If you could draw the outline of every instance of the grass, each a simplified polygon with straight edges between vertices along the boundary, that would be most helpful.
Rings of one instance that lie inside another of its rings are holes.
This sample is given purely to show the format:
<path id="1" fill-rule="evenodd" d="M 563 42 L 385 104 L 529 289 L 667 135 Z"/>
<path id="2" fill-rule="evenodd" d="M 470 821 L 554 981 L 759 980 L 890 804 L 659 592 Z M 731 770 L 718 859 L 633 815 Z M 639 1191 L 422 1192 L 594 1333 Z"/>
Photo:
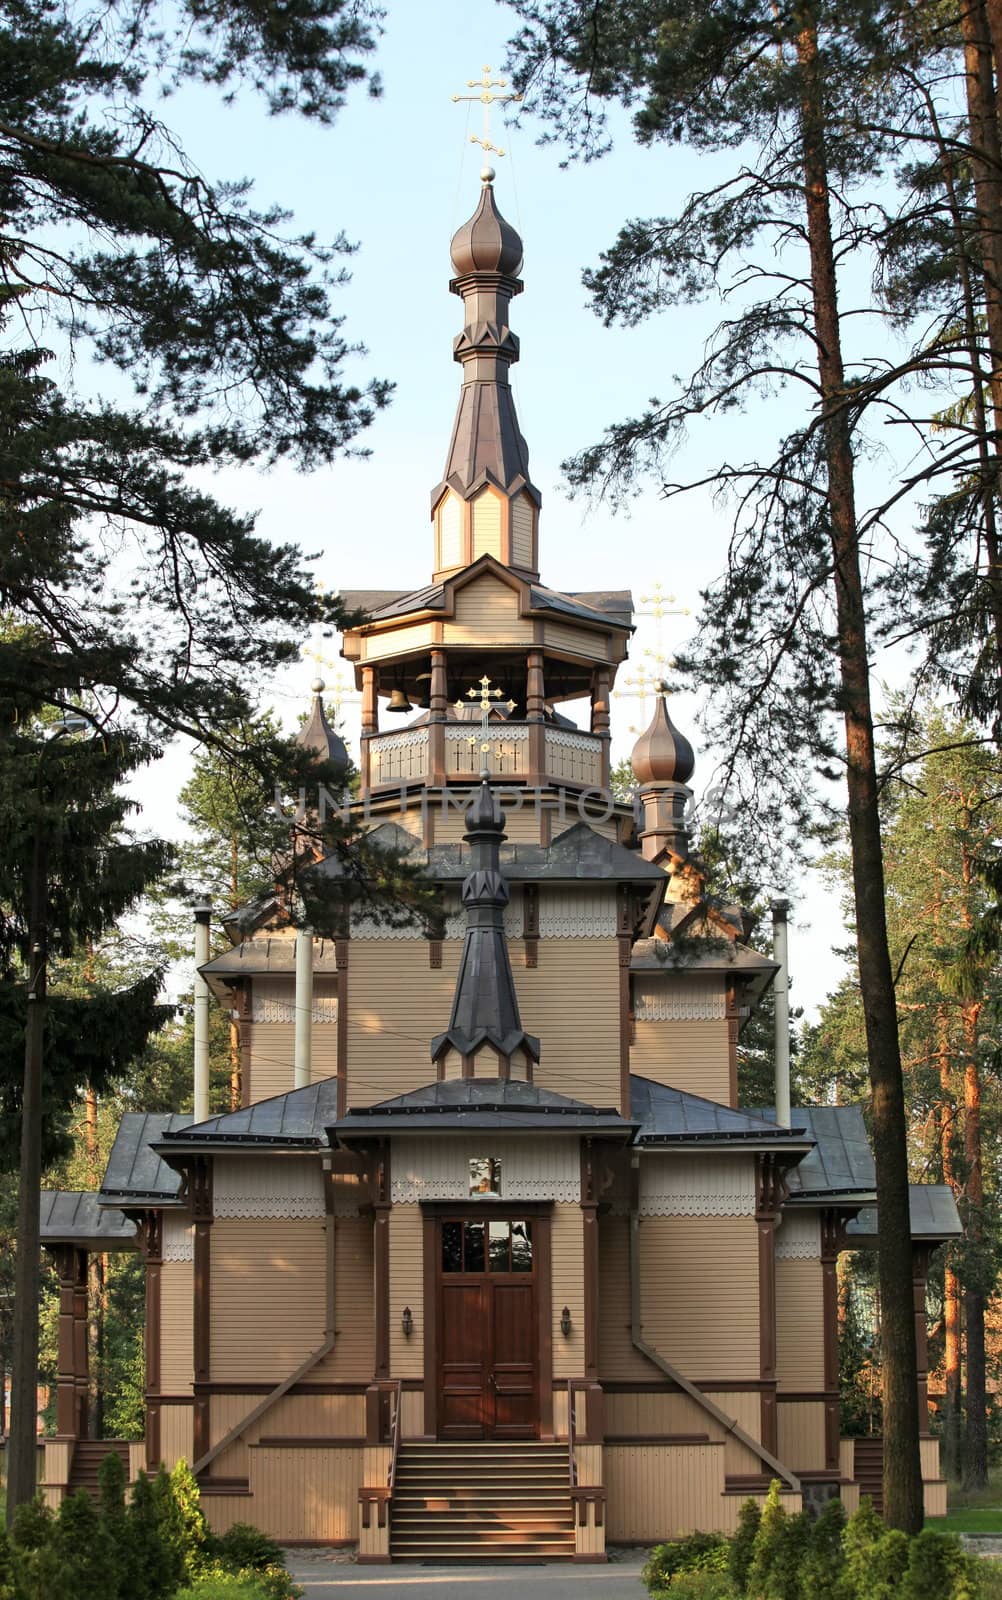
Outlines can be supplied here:
<path id="1" fill-rule="evenodd" d="M 1002 1504 L 951 1508 L 945 1517 L 926 1519 L 926 1525 L 940 1531 L 956 1533 L 995 1534 L 1002 1536 Z"/>

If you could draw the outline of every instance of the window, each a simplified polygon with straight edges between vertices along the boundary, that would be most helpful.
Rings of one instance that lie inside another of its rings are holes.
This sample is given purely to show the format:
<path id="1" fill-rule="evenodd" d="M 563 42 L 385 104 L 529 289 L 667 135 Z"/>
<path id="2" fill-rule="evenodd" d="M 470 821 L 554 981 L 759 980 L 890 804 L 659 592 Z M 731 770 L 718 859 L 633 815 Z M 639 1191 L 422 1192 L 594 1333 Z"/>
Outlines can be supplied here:
<path id="1" fill-rule="evenodd" d="M 488 1222 L 476 1221 L 446 1221 L 442 1223 L 441 1263 L 443 1273 L 503 1273 L 532 1271 L 532 1240 L 531 1223 L 525 1219 L 512 1221 L 493 1219 Z"/>
<path id="2" fill-rule="evenodd" d="M 486 1196 L 490 1195 L 501 1196 L 501 1174 L 502 1164 L 500 1158 L 490 1157 L 471 1158 L 469 1165 L 469 1192 L 471 1196 Z"/>

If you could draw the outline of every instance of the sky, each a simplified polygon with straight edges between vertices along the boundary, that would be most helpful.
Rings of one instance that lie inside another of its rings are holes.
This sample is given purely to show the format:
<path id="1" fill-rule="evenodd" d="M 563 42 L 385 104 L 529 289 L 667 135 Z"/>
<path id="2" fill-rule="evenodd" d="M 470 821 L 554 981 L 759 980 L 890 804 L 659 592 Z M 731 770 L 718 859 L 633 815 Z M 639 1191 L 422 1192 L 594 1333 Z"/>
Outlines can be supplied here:
<path id="1" fill-rule="evenodd" d="M 256 203 L 278 202 L 293 212 L 297 227 L 328 239 L 342 232 L 359 246 L 347 264 L 353 278 L 335 297 L 345 337 L 368 347 L 348 364 L 351 378 L 387 377 L 396 384 L 392 403 L 363 438 L 372 455 L 306 476 L 283 465 L 265 474 L 246 469 L 216 473 L 211 488 L 227 504 L 258 512 L 258 531 L 280 543 L 292 539 L 314 558 L 313 568 L 324 588 L 417 587 L 428 581 L 433 560 L 428 495 L 441 476 L 461 377 L 450 347 L 461 326 L 461 303 L 448 292 L 450 236 L 477 204 L 482 153 L 468 138 L 480 130 L 481 108 L 452 102 L 490 62 L 498 76 L 515 15 L 491 0 L 392 0 L 377 59 L 385 90 L 378 100 L 357 91 L 332 129 L 269 115 L 250 95 L 225 108 L 206 91 L 186 90 L 165 104 L 161 115 L 180 132 L 193 159 L 213 178 L 253 178 Z M 538 126 L 499 127 L 492 136 L 508 153 L 496 159 L 496 202 L 525 240 L 524 294 L 512 303 L 512 325 L 522 344 L 512 381 L 535 482 L 543 493 L 539 551 L 544 582 L 561 589 L 632 588 L 634 596 L 671 595 L 663 619 L 641 614 L 632 654 L 640 666 L 679 648 L 694 620 L 700 592 L 723 569 L 728 521 L 705 494 L 665 503 L 652 485 L 623 515 L 568 499 L 560 462 L 599 436 L 604 426 L 638 410 L 697 362 L 722 307 L 672 310 L 634 330 L 606 330 L 589 308 L 580 277 L 629 217 L 673 213 L 693 185 L 713 182 L 715 158 L 682 153 L 636 147 L 622 118 L 612 154 L 599 162 L 562 168 L 560 149 L 537 144 Z M 845 937 L 832 893 L 813 875 L 797 878 L 790 869 L 792 998 L 813 1015 L 842 970 L 831 948 Z M 730 416 L 690 437 L 672 473 L 689 477 L 729 454 L 750 455 L 760 426 L 771 437 L 782 430 L 781 401 L 764 417 Z M 191 754 L 177 749 L 140 782 L 144 827 L 176 834 L 176 796 Z M 289 723 L 305 707 L 315 658 L 261 690 Z M 649 703 L 625 695 L 613 702 L 613 759 L 627 754 Z M 319 657 L 326 682 L 348 684 L 348 668 L 336 660 L 337 640 L 303 642 Z M 698 704 L 679 695 L 671 713 L 699 750 Z M 357 706 L 348 699 L 341 708 L 349 737 L 357 727 Z M 713 780 L 705 759 L 692 781 L 697 792 Z"/>

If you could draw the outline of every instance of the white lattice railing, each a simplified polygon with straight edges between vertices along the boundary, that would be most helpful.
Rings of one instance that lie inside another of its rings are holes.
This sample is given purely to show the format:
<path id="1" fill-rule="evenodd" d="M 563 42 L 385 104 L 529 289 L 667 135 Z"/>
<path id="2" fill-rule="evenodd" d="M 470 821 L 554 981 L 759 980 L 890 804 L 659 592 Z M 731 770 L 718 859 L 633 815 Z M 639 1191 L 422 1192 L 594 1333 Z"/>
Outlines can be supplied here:
<path id="1" fill-rule="evenodd" d="M 430 740 L 428 727 L 374 735 L 368 740 L 370 783 L 374 786 L 425 779 L 430 776 Z M 598 736 L 572 729 L 546 728 L 545 733 L 545 772 L 549 778 L 588 787 L 601 787 L 603 779 L 603 740 Z M 530 775 L 530 727 L 524 723 L 492 724 L 486 738 L 490 748 L 486 761 L 492 776 L 518 778 Z M 446 780 L 476 776 L 484 763 L 479 731 L 473 723 L 448 723 L 444 729 L 445 770 Z"/>
<path id="2" fill-rule="evenodd" d="M 369 743 L 370 782 L 375 785 L 426 777 L 429 765 L 429 736 L 427 727 L 408 731 L 372 736 Z"/>
<path id="3" fill-rule="evenodd" d="M 547 728 L 545 737 L 546 769 L 549 777 L 577 784 L 599 787 L 602 782 L 602 741 L 598 736 L 572 730 Z"/>

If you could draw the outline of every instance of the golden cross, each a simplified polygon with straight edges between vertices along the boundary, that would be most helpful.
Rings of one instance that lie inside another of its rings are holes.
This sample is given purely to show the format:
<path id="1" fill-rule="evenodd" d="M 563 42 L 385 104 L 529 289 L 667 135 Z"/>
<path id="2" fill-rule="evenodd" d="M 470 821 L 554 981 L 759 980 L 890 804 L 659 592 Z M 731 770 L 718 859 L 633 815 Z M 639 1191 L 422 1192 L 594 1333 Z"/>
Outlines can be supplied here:
<path id="1" fill-rule="evenodd" d="M 503 78 L 492 79 L 490 66 L 485 64 L 481 80 L 467 80 L 467 87 L 481 92 L 477 94 L 452 96 L 453 103 L 479 101 L 483 106 L 483 136 L 470 135 L 470 142 L 480 145 L 486 153 L 493 153 L 500 157 L 505 156 L 506 150 L 493 144 L 490 139 L 490 120 L 491 108 L 494 103 L 521 102 L 524 97 L 520 94 L 496 94 L 492 92 L 495 88 L 507 89 L 507 80 Z"/>
<path id="2" fill-rule="evenodd" d="M 487 776 L 488 772 L 487 756 L 490 748 L 489 737 L 489 716 L 492 703 L 499 701 L 502 693 L 500 688 L 491 686 L 490 680 L 485 674 L 479 681 L 479 687 L 470 687 L 467 692 L 468 699 L 476 702 L 479 698 L 481 719 L 479 742 L 474 735 L 467 741 L 472 752 L 479 743 L 481 756 L 481 776 Z M 461 699 L 454 704 L 458 718 L 466 710 L 466 703 Z M 514 711 L 516 704 L 513 700 L 508 700 L 503 707 L 510 714 Z"/>

